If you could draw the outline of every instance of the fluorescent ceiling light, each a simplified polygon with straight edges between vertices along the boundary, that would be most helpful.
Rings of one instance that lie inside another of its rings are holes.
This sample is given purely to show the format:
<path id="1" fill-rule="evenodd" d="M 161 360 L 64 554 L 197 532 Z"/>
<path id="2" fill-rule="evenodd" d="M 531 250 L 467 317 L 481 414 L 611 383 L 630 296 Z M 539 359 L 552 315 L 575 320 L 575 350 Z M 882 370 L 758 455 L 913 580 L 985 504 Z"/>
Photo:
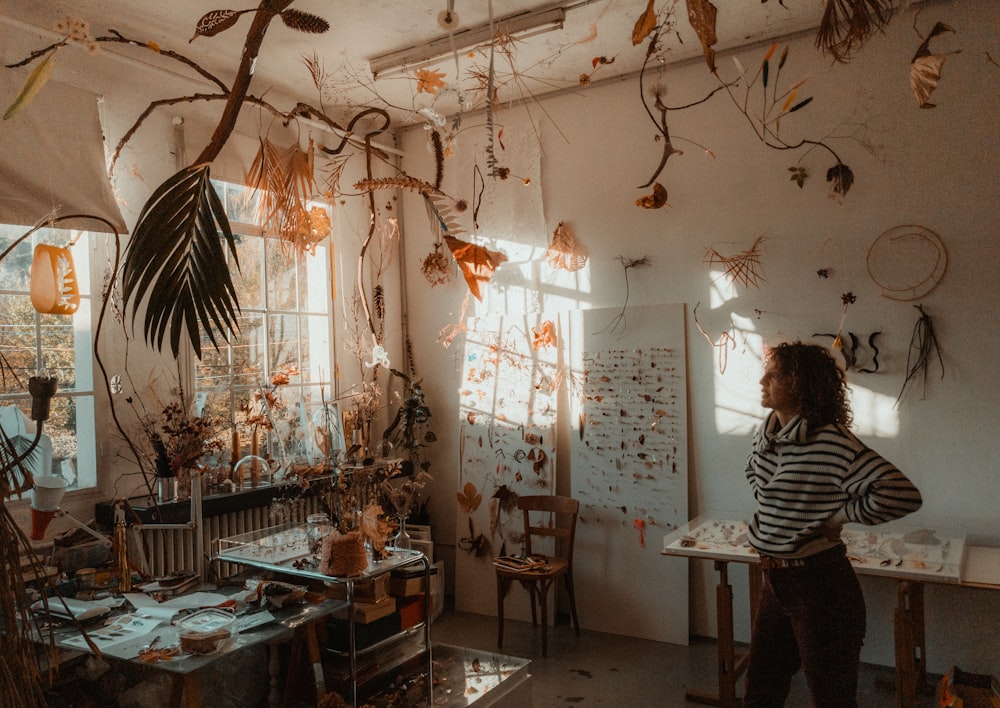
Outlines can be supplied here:
<path id="1" fill-rule="evenodd" d="M 563 28 L 566 11 L 563 7 L 541 11 L 527 11 L 502 18 L 478 27 L 465 29 L 420 45 L 374 57 L 369 62 L 372 75 L 377 79 L 389 74 L 416 69 L 461 51 L 492 41 L 497 34 L 508 35 L 520 39 L 534 36 Z"/>

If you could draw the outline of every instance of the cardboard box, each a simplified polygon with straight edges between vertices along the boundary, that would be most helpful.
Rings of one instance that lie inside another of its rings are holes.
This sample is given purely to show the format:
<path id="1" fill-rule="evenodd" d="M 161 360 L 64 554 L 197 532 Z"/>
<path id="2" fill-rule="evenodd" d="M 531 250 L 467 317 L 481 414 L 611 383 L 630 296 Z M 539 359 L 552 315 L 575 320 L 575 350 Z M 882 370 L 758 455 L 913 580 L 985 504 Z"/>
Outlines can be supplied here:
<path id="1" fill-rule="evenodd" d="M 387 588 L 387 576 L 383 574 L 367 580 L 355 582 L 353 588 L 353 600 L 361 602 L 372 603 L 380 601 L 389 595 Z M 347 601 L 347 583 L 331 582 L 326 585 L 326 598 Z"/>
<path id="2" fill-rule="evenodd" d="M 401 569 L 397 569 L 390 574 L 387 587 L 388 594 L 395 597 L 410 597 L 424 594 L 425 571 L 422 565 L 411 565 Z M 438 572 L 437 566 L 431 566 L 429 571 L 432 577 Z"/>
<path id="3" fill-rule="evenodd" d="M 385 617 L 394 613 L 396 609 L 396 598 L 387 596 L 376 602 L 354 602 L 355 624 L 368 624 Z M 336 618 L 346 620 L 349 615 L 349 607 L 344 607 L 331 615 Z"/>
<path id="4" fill-rule="evenodd" d="M 425 604 L 424 597 L 422 594 L 418 596 L 404 599 L 398 602 L 401 628 L 405 630 L 418 624 L 425 620 Z"/>
<path id="5" fill-rule="evenodd" d="M 991 675 L 967 673 L 962 671 L 957 667 L 953 667 L 943 677 L 938 687 L 936 705 L 942 708 L 1000 708 L 1000 683 Z"/>

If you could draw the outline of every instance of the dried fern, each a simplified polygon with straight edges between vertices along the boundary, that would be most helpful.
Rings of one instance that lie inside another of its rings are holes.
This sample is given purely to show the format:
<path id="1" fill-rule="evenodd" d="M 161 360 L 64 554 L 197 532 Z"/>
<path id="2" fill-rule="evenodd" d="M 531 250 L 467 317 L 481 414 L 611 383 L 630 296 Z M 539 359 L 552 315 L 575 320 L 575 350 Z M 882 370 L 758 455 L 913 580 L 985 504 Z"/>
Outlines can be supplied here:
<path id="1" fill-rule="evenodd" d="M 851 58 L 851 54 L 858 49 L 876 32 L 884 32 L 892 16 L 892 0 L 826 0 L 826 6 L 816 38 L 816 46 L 822 51 L 832 56 L 837 62 L 846 63 Z"/>
<path id="2" fill-rule="evenodd" d="M 364 192 L 388 189 L 401 189 L 422 194 L 439 193 L 438 188 L 428 182 L 406 175 L 396 177 L 382 178 L 366 178 L 354 183 L 354 188 Z"/>

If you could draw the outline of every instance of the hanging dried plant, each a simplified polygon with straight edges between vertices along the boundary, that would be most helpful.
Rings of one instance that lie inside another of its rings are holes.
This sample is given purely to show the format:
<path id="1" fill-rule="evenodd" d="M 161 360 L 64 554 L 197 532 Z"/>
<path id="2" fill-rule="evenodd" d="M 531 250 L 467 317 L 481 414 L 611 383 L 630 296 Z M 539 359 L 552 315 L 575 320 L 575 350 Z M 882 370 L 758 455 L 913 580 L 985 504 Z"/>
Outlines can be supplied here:
<path id="1" fill-rule="evenodd" d="M 658 209 L 668 205 L 668 194 L 666 189 L 658 182 L 653 184 L 653 190 L 651 194 L 641 197 L 635 201 L 635 205 L 647 209 Z"/>
<path id="2" fill-rule="evenodd" d="M 309 13 L 293 9 L 286 9 L 280 13 L 280 17 L 283 23 L 291 29 L 305 33 L 316 34 L 321 34 L 329 31 L 330 27 L 329 22 L 323 18 Z"/>
<path id="3" fill-rule="evenodd" d="M 307 150 L 302 150 L 296 143 L 283 152 L 263 136 L 259 141 L 261 145 L 246 177 L 246 185 L 252 189 L 248 196 L 259 196 L 255 220 L 264 229 L 294 244 L 297 250 L 314 250 L 316 242 L 313 233 L 313 224 L 307 204 L 316 191 L 314 172 L 314 142 L 310 137 Z"/>
<path id="4" fill-rule="evenodd" d="M 421 272 L 432 288 L 450 281 L 454 275 L 451 266 L 451 261 L 441 251 L 442 242 L 434 243 L 434 250 L 425 257 L 421 265 Z"/>
<path id="5" fill-rule="evenodd" d="M 424 194 L 438 191 L 434 185 L 422 180 L 404 174 L 396 177 L 384 178 L 368 178 L 360 180 L 354 183 L 354 189 L 365 192 L 386 189 L 399 189 Z"/>
<path id="6" fill-rule="evenodd" d="M 471 292 L 477 299 L 482 300 L 479 284 L 488 282 L 498 266 L 507 260 L 507 256 L 500 252 L 490 250 L 482 246 L 464 241 L 445 234 L 443 238 L 460 268 Z"/>
<path id="7" fill-rule="evenodd" d="M 730 256 L 724 256 L 712 247 L 705 247 L 705 262 L 711 265 L 719 264 L 723 266 L 726 276 L 735 284 L 740 284 L 747 289 L 752 287 L 759 288 L 761 282 L 766 282 L 762 270 L 760 256 L 766 236 L 759 236 L 750 248 L 740 253 Z"/>
<path id="8" fill-rule="evenodd" d="M 619 254 L 618 259 L 622 266 L 624 271 L 625 287 L 625 296 L 621 310 L 601 332 L 605 332 L 614 334 L 620 330 L 620 334 L 624 334 L 627 328 L 627 324 L 626 311 L 628 306 L 629 296 L 629 270 L 635 268 L 651 265 L 650 259 L 645 256 L 635 259 L 629 259 Z"/>
<path id="9" fill-rule="evenodd" d="M 835 61 L 845 63 L 849 61 L 852 53 L 858 49 L 876 32 L 884 32 L 892 16 L 892 0 L 826 0 L 826 6 L 816 38 L 816 46 L 823 52 L 833 57 Z"/>
<path id="10" fill-rule="evenodd" d="M 927 379 L 932 356 L 936 356 L 940 369 L 942 380 L 944 376 L 944 367 L 940 349 L 936 336 L 932 320 L 921 305 L 914 305 L 920 313 L 912 334 L 907 359 L 907 373 L 899 395 L 896 400 L 895 405 L 900 403 L 908 385 L 918 376 L 922 378 L 923 388 L 921 400 L 926 397 Z"/>
<path id="11" fill-rule="evenodd" d="M 910 86 L 920 108 L 932 108 L 936 105 L 929 102 L 930 95 L 936 88 L 941 76 L 941 71 L 948 53 L 930 54 L 929 43 L 931 39 L 946 32 L 955 32 L 953 28 L 941 22 L 936 22 L 930 33 L 923 41 L 911 61 L 910 74 Z"/>

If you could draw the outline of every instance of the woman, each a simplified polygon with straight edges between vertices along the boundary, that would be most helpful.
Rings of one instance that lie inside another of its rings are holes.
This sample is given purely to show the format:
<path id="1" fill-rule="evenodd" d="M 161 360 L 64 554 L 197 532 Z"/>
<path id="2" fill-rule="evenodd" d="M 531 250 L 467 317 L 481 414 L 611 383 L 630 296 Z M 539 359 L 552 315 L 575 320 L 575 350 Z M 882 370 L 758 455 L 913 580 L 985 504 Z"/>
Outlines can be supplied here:
<path id="1" fill-rule="evenodd" d="M 859 664 L 866 623 L 864 598 L 839 533 L 844 522 L 876 524 L 899 518 L 920 508 L 922 501 L 919 491 L 898 469 L 859 440 L 848 428 L 852 421 L 845 376 L 829 352 L 823 347 L 796 342 L 781 344 L 767 352 L 762 384 L 762 406 L 772 409 L 755 434 L 746 473 L 758 506 L 749 528 L 749 541 L 760 555 L 764 581 L 752 631 L 744 699 L 745 707 L 783 707 L 793 675 L 802 667 L 814 708 L 855 708 Z"/>

